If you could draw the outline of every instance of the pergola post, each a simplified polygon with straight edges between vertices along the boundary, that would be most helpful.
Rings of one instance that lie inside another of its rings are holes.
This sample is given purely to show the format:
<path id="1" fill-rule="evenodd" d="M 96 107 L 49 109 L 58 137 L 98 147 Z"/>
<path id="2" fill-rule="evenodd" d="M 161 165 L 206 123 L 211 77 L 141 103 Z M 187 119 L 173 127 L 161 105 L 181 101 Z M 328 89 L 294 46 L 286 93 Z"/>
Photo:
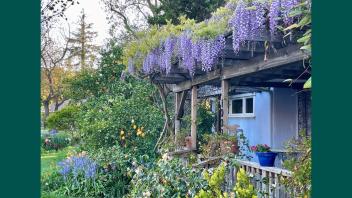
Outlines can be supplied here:
<path id="1" fill-rule="evenodd" d="M 177 146 L 177 138 L 180 131 L 180 123 L 179 114 L 178 116 L 179 112 L 178 111 L 180 107 L 181 99 L 181 93 L 179 92 L 178 91 L 175 95 L 175 128 L 174 126 L 175 130 L 175 142 Z"/>
<path id="2" fill-rule="evenodd" d="M 197 138 L 196 140 L 197 134 L 197 126 L 196 122 L 197 118 L 197 87 L 195 86 L 192 87 L 191 98 L 191 133 L 192 145 L 193 149 L 196 149 L 196 144 Z"/>
<path id="3" fill-rule="evenodd" d="M 228 80 L 222 80 L 221 83 L 221 97 L 222 115 L 222 132 L 224 133 L 228 133 L 228 131 L 225 125 L 227 126 L 228 124 L 228 118 L 229 100 L 228 98 L 229 84 Z"/>

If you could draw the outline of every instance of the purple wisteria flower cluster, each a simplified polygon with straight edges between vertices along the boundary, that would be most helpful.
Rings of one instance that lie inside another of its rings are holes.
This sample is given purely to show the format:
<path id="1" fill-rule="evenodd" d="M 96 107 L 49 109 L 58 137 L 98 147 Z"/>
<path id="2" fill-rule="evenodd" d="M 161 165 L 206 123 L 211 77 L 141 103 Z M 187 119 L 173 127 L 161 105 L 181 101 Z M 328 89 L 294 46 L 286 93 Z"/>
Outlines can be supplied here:
<path id="1" fill-rule="evenodd" d="M 261 33 L 266 27 L 267 18 L 266 17 L 266 13 L 268 13 L 269 27 L 270 32 L 273 37 L 276 34 L 280 20 L 282 20 L 285 25 L 289 25 L 294 23 L 294 18 L 291 16 L 289 14 L 295 6 L 299 4 L 300 0 L 273 0 L 271 4 L 266 1 L 252 1 L 240 0 L 237 4 L 237 6 L 233 16 L 229 21 L 229 26 L 232 27 L 233 33 L 233 48 L 236 53 L 239 52 L 240 46 L 245 44 L 247 40 L 251 40 L 257 37 L 261 37 Z"/>
<path id="2" fill-rule="evenodd" d="M 223 35 L 220 35 L 213 39 L 202 39 L 195 41 L 192 40 L 190 31 L 186 31 L 177 37 L 170 37 L 166 38 L 164 42 L 161 42 L 161 45 L 150 52 L 145 58 L 143 62 L 143 72 L 149 74 L 155 71 L 159 71 L 169 73 L 171 69 L 172 63 L 173 58 L 177 58 L 179 62 L 181 67 L 186 68 L 193 77 L 197 64 L 200 64 L 203 71 L 210 71 L 214 66 L 221 55 L 221 51 L 225 48 L 225 39 Z"/>
<path id="3" fill-rule="evenodd" d="M 97 172 L 97 164 L 92 160 L 85 155 L 79 155 L 77 156 L 73 156 L 66 159 L 58 163 L 59 169 L 59 173 L 64 176 L 65 180 L 71 173 L 76 181 L 79 174 L 83 175 L 86 179 L 90 179 L 94 178 Z"/>

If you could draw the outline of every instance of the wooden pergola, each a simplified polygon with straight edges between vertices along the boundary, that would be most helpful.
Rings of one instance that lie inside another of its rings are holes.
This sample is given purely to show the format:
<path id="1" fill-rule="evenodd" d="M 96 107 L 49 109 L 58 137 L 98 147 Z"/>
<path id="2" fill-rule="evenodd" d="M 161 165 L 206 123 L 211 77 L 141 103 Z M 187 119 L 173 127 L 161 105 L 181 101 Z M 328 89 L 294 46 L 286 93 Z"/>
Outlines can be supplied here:
<path id="1" fill-rule="evenodd" d="M 180 132 L 180 120 L 183 115 L 183 108 L 189 89 L 191 93 L 191 128 L 192 146 L 196 149 L 196 143 L 197 127 L 196 122 L 197 118 L 197 87 L 207 85 L 221 87 L 221 99 L 220 103 L 221 109 L 221 131 L 228 130 L 224 127 L 228 121 L 228 110 L 229 98 L 228 94 L 230 86 L 247 87 L 288 87 L 296 89 L 302 89 L 304 83 L 310 76 L 305 66 L 306 64 L 304 60 L 308 58 L 308 54 L 304 54 L 297 43 L 282 40 L 278 41 L 271 41 L 270 48 L 264 40 L 250 41 L 249 47 L 241 47 L 239 53 L 234 53 L 232 46 L 232 34 L 226 35 L 226 46 L 221 59 L 211 72 L 203 72 L 198 65 L 196 69 L 194 76 L 191 76 L 185 68 L 180 67 L 178 63 L 174 64 L 169 74 L 161 73 L 154 73 L 149 76 L 152 82 L 160 84 L 169 84 L 173 86 L 172 90 L 175 94 L 175 136 Z M 286 79 L 292 79 L 288 83 Z"/>

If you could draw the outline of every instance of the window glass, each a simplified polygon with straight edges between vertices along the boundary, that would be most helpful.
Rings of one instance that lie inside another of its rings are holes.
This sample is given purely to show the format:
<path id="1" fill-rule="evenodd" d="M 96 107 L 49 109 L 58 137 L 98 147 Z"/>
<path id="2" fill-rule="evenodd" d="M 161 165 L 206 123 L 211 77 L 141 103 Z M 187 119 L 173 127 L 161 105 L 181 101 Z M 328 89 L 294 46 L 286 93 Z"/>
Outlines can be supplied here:
<path id="1" fill-rule="evenodd" d="M 253 98 L 247 98 L 245 99 L 246 101 L 246 113 L 253 113 Z"/>
<path id="2" fill-rule="evenodd" d="M 243 113 L 243 106 L 242 99 L 234 99 L 236 100 L 232 100 L 232 114 L 236 114 Z"/>

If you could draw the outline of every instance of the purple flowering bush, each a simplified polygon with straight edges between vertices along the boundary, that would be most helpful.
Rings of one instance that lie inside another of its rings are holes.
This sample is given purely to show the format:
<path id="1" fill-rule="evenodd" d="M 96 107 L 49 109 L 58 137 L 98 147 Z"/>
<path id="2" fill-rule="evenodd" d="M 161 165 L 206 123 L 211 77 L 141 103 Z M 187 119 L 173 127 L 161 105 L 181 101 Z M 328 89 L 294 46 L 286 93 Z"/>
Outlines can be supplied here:
<path id="1" fill-rule="evenodd" d="M 95 150 L 88 153 L 84 151 L 79 153 L 75 153 L 71 155 L 57 164 L 57 169 L 50 175 L 48 177 L 42 178 L 42 188 L 43 192 L 55 192 L 55 195 L 74 197 L 121 197 L 127 193 L 128 193 L 128 185 L 132 178 L 132 172 L 130 168 L 132 167 L 132 158 L 129 154 L 125 154 L 119 146 L 113 146 L 113 147 Z"/>

